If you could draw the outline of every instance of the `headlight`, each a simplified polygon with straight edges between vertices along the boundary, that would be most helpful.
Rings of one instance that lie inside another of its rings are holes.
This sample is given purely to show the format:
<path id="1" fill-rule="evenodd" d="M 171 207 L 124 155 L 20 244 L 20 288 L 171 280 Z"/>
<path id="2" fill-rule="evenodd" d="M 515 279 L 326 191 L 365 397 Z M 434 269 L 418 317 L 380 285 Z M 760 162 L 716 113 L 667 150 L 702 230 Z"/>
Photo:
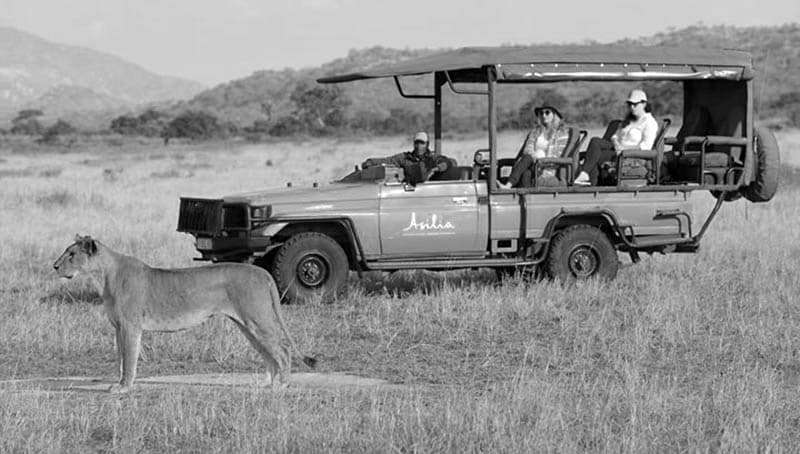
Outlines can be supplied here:
<path id="1" fill-rule="evenodd" d="M 268 219 L 271 215 L 271 205 L 261 206 L 251 207 L 251 220 L 263 220 Z"/>

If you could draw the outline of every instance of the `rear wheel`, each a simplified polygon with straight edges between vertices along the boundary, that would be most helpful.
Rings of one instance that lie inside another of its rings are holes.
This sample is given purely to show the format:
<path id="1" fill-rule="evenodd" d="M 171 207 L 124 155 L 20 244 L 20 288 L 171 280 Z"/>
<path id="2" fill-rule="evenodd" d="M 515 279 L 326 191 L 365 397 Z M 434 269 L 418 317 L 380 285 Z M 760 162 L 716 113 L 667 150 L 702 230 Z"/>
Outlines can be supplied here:
<path id="1" fill-rule="evenodd" d="M 301 303 L 311 300 L 333 301 L 345 293 L 349 269 L 347 257 L 341 246 L 329 236 L 315 231 L 294 235 L 280 247 L 273 260 L 270 269 L 283 299 L 288 302 Z"/>
<path id="2" fill-rule="evenodd" d="M 615 278 L 619 267 L 619 262 L 615 248 L 604 233 L 596 227 L 587 225 L 576 225 L 565 229 L 556 235 L 552 241 L 546 268 L 549 276 L 567 282 L 597 277 L 610 280 Z"/>

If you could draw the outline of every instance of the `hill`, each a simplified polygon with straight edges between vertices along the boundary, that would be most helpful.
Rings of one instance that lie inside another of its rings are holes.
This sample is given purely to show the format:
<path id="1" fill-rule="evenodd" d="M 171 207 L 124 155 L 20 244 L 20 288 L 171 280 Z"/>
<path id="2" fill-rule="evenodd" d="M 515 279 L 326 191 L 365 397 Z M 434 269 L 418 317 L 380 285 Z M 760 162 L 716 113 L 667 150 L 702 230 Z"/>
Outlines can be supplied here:
<path id="1" fill-rule="evenodd" d="M 619 44 L 633 43 L 651 45 L 690 46 L 743 49 L 752 53 L 758 72 L 756 82 L 756 108 L 762 118 L 771 118 L 777 123 L 800 125 L 800 107 L 796 107 L 800 99 L 800 50 L 800 24 L 791 24 L 775 27 L 693 26 L 681 29 L 671 29 L 651 36 L 621 40 Z M 429 49 L 403 50 L 374 47 L 360 50 L 353 50 L 345 57 L 313 68 L 260 71 L 250 76 L 211 88 L 174 107 L 174 112 L 201 109 L 242 128 L 257 122 L 270 124 L 293 112 L 296 108 L 290 96 L 299 84 L 309 84 L 318 77 L 425 55 L 438 51 Z M 339 85 L 343 97 L 347 100 L 344 115 L 349 121 L 358 123 L 364 119 L 386 119 L 399 112 L 415 115 L 428 115 L 431 109 L 428 103 L 400 98 L 391 78 Z M 573 119 L 582 120 L 580 113 L 588 104 L 602 108 L 626 87 L 617 86 L 606 90 L 598 85 L 576 83 L 545 86 L 530 89 L 521 95 L 518 90 L 499 90 L 498 101 L 503 112 L 515 112 L 531 98 L 552 99 L 568 103 L 564 110 L 573 113 Z M 452 96 L 448 90 L 444 90 L 445 111 L 457 124 L 459 119 L 485 116 L 485 103 L 480 97 Z M 430 92 L 430 77 L 422 77 L 415 80 L 403 80 L 408 92 Z M 678 110 L 679 104 L 662 108 L 668 111 Z M 651 85 L 654 90 L 660 91 L 665 88 Z M 476 118 L 472 123 L 483 121 Z"/>
<path id="2" fill-rule="evenodd" d="M 57 101 L 55 108 L 63 111 L 65 98 L 75 102 L 74 111 L 86 112 L 88 108 L 97 107 L 98 100 L 105 107 L 109 104 L 131 106 L 157 101 L 188 98 L 196 94 L 204 88 L 200 83 L 183 79 L 158 75 L 115 56 L 81 47 L 53 43 L 26 32 L 11 28 L 0 27 L 0 115 L 8 116 L 17 110 L 35 105 L 50 111 L 49 101 Z"/>

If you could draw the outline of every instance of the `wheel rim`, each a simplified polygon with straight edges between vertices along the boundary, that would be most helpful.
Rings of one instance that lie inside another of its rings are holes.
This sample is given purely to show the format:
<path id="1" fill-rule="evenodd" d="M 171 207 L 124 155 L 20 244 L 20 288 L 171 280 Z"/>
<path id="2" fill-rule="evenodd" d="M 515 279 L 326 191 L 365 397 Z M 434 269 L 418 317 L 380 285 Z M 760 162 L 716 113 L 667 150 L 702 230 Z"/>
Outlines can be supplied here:
<path id="1" fill-rule="evenodd" d="M 579 245 L 572 250 L 568 259 L 568 266 L 572 275 L 580 279 L 589 277 L 595 274 L 599 267 L 599 258 L 594 248 L 588 245 Z"/>
<path id="2" fill-rule="evenodd" d="M 318 254 L 304 256 L 299 262 L 297 268 L 297 274 L 298 280 L 304 287 L 314 288 L 318 287 L 325 283 L 329 275 L 329 266 L 327 261 Z"/>

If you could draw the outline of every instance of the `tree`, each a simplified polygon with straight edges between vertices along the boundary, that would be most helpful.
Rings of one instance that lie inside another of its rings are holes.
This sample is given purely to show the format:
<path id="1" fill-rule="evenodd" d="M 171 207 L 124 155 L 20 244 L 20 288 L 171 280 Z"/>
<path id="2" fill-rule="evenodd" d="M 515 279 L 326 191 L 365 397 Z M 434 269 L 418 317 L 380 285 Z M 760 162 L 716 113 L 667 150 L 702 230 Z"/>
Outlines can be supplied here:
<path id="1" fill-rule="evenodd" d="M 281 137 L 294 135 L 303 132 L 304 126 L 298 119 L 293 116 L 286 116 L 278 118 L 269 130 L 270 135 Z"/>
<path id="2" fill-rule="evenodd" d="M 607 125 L 610 121 L 621 117 L 621 102 L 619 97 L 619 93 L 610 90 L 592 92 L 581 98 L 576 99 L 572 107 L 573 116 L 568 119 L 571 124 L 584 125 Z"/>
<path id="3" fill-rule="evenodd" d="M 195 140 L 212 138 L 221 134 L 223 130 L 219 123 L 217 117 L 202 111 L 185 111 L 167 124 L 162 135 L 167 140 L 172 137 L 182 137 Z"/>
<path id="4" fill-rule="evenodd" d="M 26 109 L 18 112 L 18 114 L 12 121 L 11 134 L 30 135 L 37 135 L 42 134 L 44 128 L 37 118 L 38 117 L 43 115 L 42 111 L 38 109 Z"/>
<path id="5" fill-rule="evenodd" d="M 298 120 L 302 129 L 311 134 L 318 135 L 329 133 L 345 125 L 345 111 L 351 102 L 344 95 L 340 86 L 310 86 L 308 82 L 302 82 L 297 84 L 290 97 L 295 106 L 294 118 Z"/>
<path id="6" fill-rule="evenodd" d="M 40 116 L 44 114 L 42 110 L 38 109 L 25 109 L 20 111 L 19 110 L 17 117 L 12 121 L 22 121 Z"/>
<path id="7" fill-rule="evenodd" d="M 167 120 L 167 115 L 154 109 L 148 109 L 138 116 L 123 115 L 113 119 L 110 125 L 112 131 L 122 135 L 139 135 L 149 137 L 154 137 L 159 136 L 166 126 Z"/>
<path id="8" fill-rule="evenodd" d="M 785 116 L 786 119 L 791 126 L 800 126 L 800 91 L 792 91 L 787 93 L 783 93 L 770 103 L 767 110 L 772 112 L 776 116 Z"/>
<path id="9" fill-rule="evenodd" d="M 682 84 L 669 81 L 647 81 L 642 84 L 642 87 L 647 94 L 650 106 L 651 106 L 653 115 L 659 120 L 664 117 L 669 116 L 673 118 L 682 118 L 683 112 L 683 98 L 684 94 Z"/>
<path id="10" fill-rule="evenodd" d="M 76 133 L 76 128 L 69 123 L 61 119 L 60 118 L 57 122 L 45 129 L 42 135 L 41 142 L 51 144 L 57 142 L 60 136 Z"/>
<path id="11" fill-rule="evenodd" d="M 125 135 L 134 135 L 138 134 L 139 126 L 139 122 L 137 118 L 132 116 L 126 115 L 122 115 L 115 118 L 111 121 L 110 130 L 118 134 Z"/>
<path id="12" fill-rule="evenodd" d="M 379 132 L 385 134 L 412 134 L 416 131 L 424 129 L 424 120 L 421 115 L 406 108 L 391 108 L 389 112 L 389 116 L 381 122 Z"/>

